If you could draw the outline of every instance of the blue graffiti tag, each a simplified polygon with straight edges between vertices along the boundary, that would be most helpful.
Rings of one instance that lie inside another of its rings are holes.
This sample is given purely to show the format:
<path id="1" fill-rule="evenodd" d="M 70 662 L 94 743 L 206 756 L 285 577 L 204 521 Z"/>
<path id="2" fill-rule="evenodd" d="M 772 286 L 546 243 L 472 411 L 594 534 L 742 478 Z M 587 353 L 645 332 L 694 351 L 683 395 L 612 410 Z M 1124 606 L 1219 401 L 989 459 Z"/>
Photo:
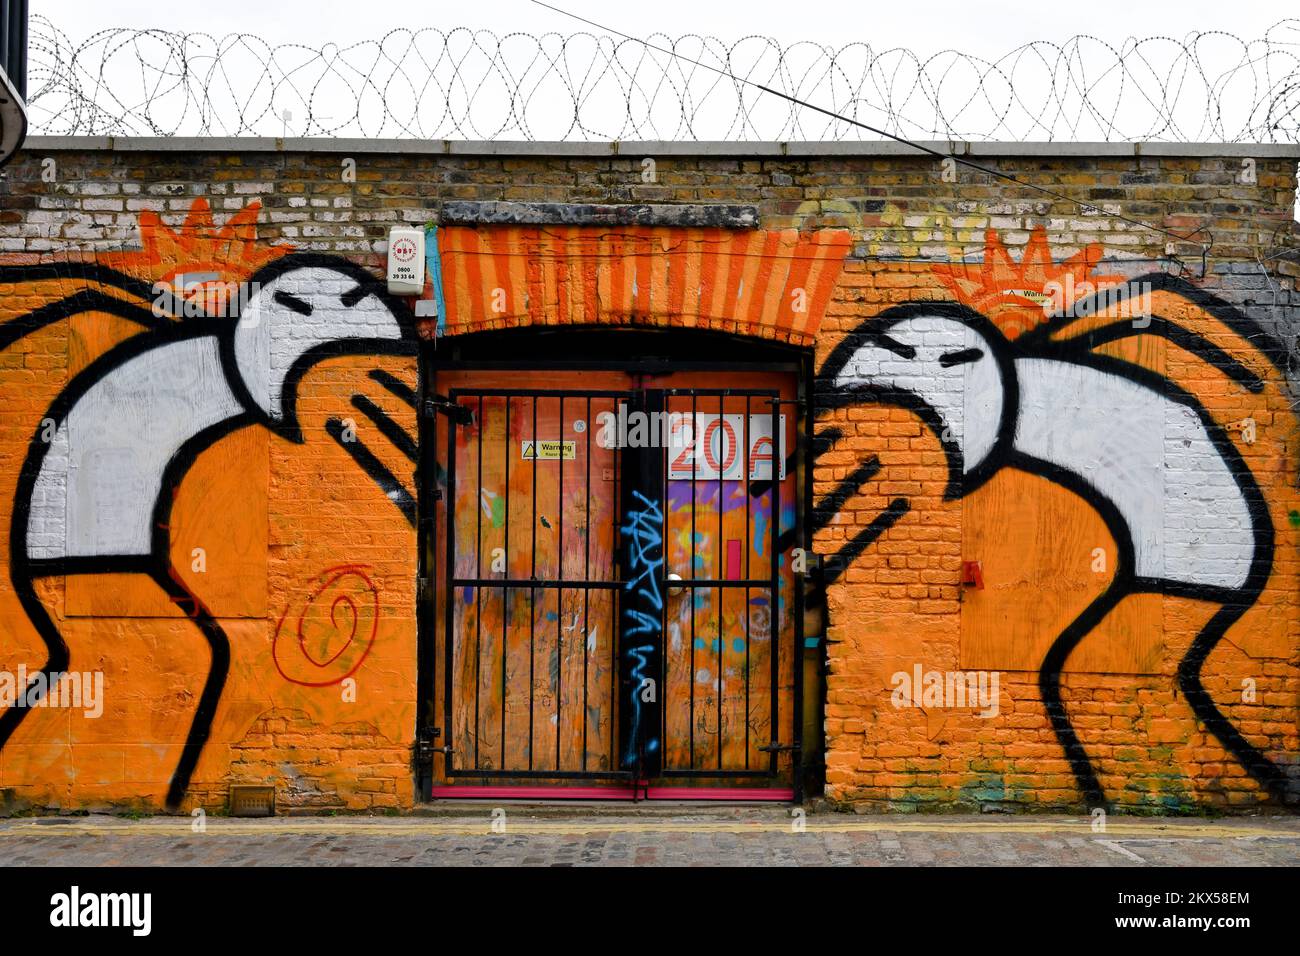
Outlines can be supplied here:
<path id="1" fill-rule="evenodd" d="M 663 515 L 660 506 L 635 489 L 631 492 L 645 507 L 629 511 L 620 532 L 628 543 L 628 567 L 633 576 L 625 583 L 625 590 L 634 593 L 637 603 L 656 612 L 652 614 L 638 608 L 626 608 L 622 615 L 633 624 L 625 633 L 626 639 L 645 634 L 649 642 L 626 648 L 624 655 L 631 663 L 630 730 L 624 762 L 631 763 L 637 758 L 636 744 L 640 737 L 643 684 L 647 676 L 644 671 L 662 631 L 661 616 L 663 602 L 659 587 L 658 574 L 663 565 L 662 546 Z M 656 735 L 652 735 L 645 743 L 646 752 L 655 752 L 660 744 Z"/>

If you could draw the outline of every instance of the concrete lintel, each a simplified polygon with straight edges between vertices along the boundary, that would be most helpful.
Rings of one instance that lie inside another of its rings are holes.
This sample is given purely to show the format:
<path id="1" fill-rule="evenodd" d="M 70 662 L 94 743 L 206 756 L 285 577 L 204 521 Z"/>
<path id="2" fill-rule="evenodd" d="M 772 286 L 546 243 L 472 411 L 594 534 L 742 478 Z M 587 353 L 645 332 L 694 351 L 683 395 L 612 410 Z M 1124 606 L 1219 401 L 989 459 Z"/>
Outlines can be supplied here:
<path id="1" fill-rule="evenodd" d="M 770 159 L 788 158 L 925 156 L 924 152 L 908 144 L 890 141 L 790 142 L 706 142 L 688 141 L 556 142 L 339 138 L 215 137 L 129 137 L 29 136 L 24 147 L 29 151 L 141 151 L 333 153 L 492 156 L 515 157 L 619 157 L 632 158 L 674 156 Z M 1155 157 L 1300 159 L 1300 144 L 1186 143 L 1154 142 L 994 142 L 918 141 L 919 145 L 943 154 L 976 157 L 1035 157 L 1052 158 Z"/>
<path id="2" fill-rule="evenodd" d="M 708 227 L 751 229 L 759 225 L 758 209 L 753 206 L 717 204 L 596 204 L 487 201 L 449 201 L 443 203 L 439 216 L 440 224 L 582 225 Z"/>

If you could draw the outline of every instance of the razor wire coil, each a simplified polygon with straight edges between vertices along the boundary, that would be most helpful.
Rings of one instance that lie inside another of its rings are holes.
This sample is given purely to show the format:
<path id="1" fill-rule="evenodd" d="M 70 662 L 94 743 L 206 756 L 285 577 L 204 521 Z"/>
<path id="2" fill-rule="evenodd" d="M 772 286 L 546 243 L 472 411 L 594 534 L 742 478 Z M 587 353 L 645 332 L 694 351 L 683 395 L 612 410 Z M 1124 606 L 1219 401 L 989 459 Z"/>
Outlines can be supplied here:
<path id="1" fill-rule="evenodd" d="M 741 81 L 751 81 L 910 140 L 1292 142 L 1300 141 L 1300 19 L 1282 20 L 1251 41 L 1220 31 L 1126 39 L 1118 45 L 1082 34 L 1060 43 L 1032 41 L 992 60 L 948 49 L 925 57 L 905 48 L 876 49 L 866 42 L 836 46 L 749 36 L 730 42 L 695 34 L 648 37 L 655 47 L 592 33 L 503 34 L 467 28 L 394 29 L 377 38 L 339 44 L 272 43 L 249 32 L 223 36 L 158 29 L 108 29 L 75 42 L 48 18 L 32 16 L 29 43 L 29 123 L 36 134 L 115 136 L 276 136 L 548 141 L 839 141 L 876 138 L 860 127 L 766 94 Z"/>

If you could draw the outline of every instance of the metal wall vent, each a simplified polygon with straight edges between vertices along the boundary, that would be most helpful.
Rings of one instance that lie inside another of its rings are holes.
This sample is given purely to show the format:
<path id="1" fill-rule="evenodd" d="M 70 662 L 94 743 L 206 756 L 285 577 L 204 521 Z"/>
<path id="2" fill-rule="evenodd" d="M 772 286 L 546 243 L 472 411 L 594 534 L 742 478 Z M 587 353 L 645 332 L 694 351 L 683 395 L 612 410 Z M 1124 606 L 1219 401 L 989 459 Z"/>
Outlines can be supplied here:
<path id="1" fill-rule="evenodd" d="M 231 785 L 229 792 L 229 804 L 231 817 L 268 817 L 274 815 L 275 807 L 275 792 L 273 786 L 247 785 Z"/>

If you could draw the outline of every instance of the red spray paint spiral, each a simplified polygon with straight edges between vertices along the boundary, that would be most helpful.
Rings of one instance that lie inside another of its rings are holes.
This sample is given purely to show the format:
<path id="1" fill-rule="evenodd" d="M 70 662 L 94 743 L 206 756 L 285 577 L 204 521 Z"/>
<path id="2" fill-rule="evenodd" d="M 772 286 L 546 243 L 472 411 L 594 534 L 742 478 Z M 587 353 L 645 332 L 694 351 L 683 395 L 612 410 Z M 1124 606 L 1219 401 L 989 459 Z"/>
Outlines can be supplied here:
<path id="1" fill-rule="evenodd" d="M 328 569 L 321 574 L 299 602 L 285 609 L 278 620 L 272 646 L 273 660 L 278 671 L 288 682 L 310 687 L 337 685 L 357 671 L 370 651 L 377 635 L 379 616 L 379 590 L 366 573 L 370 569 L 360 565 L 344 565 Z"/>

